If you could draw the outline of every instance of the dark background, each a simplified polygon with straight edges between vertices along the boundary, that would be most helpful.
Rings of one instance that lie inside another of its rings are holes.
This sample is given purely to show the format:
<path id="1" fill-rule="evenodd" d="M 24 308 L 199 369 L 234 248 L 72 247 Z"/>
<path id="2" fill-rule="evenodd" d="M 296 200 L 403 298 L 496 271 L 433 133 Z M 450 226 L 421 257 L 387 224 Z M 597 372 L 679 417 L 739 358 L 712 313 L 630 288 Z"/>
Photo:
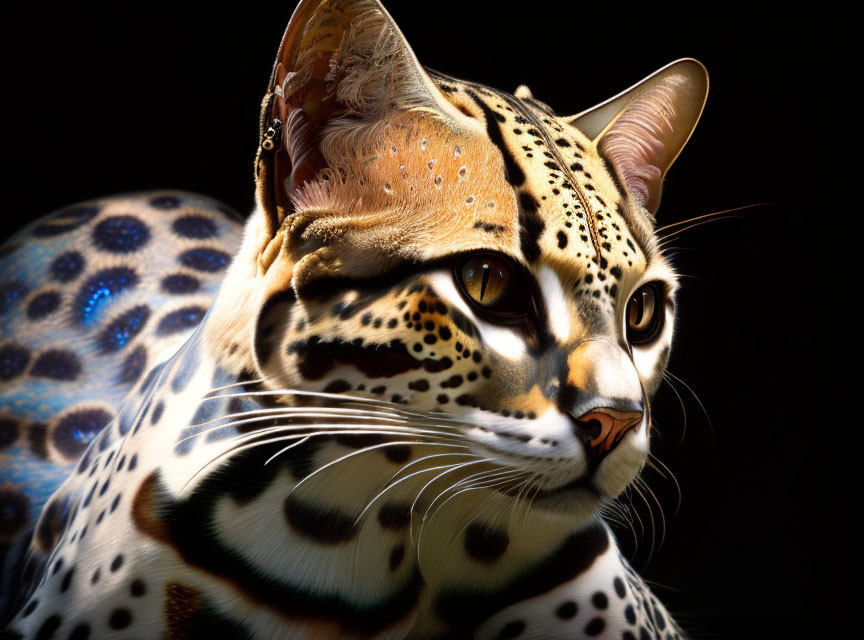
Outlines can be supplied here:
<path id="1" fill-rule="evenodd" d="M 722 5 L 694 14 L 692 6 L 530 2 L 515 11 L 501 3 L 442 0 L 433 4 L 392 0 L 388 7 L 425 66 L 512 91 L 521 82 L 560 113 L 575 113 L 615 94 L 677 57 L 692 56 L 704 62 L 711 76 L 711 93 L 699 128 L 668 176 L 659 218 L 660 225 L 743 205 L 763 205 L 687 231 L 675 242 L 674 261 L 683 275 L 676 343 L 669 370 L 694 389 L 706 411 L 682 382 L 673 382 L 682 402 L 666 384 L 657 395 L 655 455 L 672 469 L 682 490 L 680 509 L 674 481 L 647 473 L 665 515 L 668 529 L 661 545 L 660 508 L 635 507 L 646 528 L 636 549 L 631 534 L 620 535 L 627 554 L 696 638 L 835 637 L 851 616 L 850 518 L 853 445 L 843 435 L 851 417 L 840 415 L 840 389 L 833 398 L 818 392 L 815 378 L 831 378 L 819 354 L 826 352 L 824 335 L 812 336 L 820 301 L 833 295 L 813 284 L 820 249 L 811 247 L 814 229 L 783 196 L 806 187 L 799 144 L 801 87 L 790 81 L 801 46 L 818 49 L 808 25 L 791 20 L 787 7 Z M 4 77 L 4 155 L 15 163 L 5 173 L 2 235 L 64 204 L 118 192 L 167 187 L 204 192 L 244 212 L 251 210 L 258 110 L 281 35 L 293 9 L 293 1 L 233 3 L 226 10 L 210 2 L 90 3 L 83 7 L 42 2 L 5 10 Z M 657 542 L 651 544 L 651 516 L 657 521 Z"/>

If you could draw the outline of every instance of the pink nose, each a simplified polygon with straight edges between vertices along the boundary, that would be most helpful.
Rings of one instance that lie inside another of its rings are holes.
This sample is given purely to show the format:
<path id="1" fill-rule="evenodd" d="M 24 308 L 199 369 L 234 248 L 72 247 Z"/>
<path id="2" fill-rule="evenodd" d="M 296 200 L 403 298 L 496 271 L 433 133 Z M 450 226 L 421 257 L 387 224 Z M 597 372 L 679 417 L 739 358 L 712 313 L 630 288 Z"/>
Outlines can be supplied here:
<path id="1" fill-rule="evenodd" d="M 619 443 L 626 433 L 640 424 L 643 414 L 637 411 L 620 411 L 609 408 L 597 408 L 576 419 L 574 427 L 574 433 L 586 442 L 592 454 L 596 457 L 613 449 Z"/>

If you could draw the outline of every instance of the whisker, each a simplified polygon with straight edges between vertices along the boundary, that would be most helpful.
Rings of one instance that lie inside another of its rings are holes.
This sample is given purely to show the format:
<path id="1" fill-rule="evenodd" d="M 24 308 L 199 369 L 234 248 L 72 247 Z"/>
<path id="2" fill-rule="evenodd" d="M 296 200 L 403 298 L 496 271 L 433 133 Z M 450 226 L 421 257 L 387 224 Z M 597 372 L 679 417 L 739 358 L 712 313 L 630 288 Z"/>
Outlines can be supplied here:
<path id="1" fill-rule="evenodd" d="M 756 208 L 773 204 L 773 202 L 762 202 L 728 209 L 709 213 L 664 225 L 655 229 L 655 234 L 659 234 L 668 229 L 702 220 L 749 209 Z"/>
<path id="2" fill-rule="evenodd" d="M 679 402 L 683 416 L 683 424 L 681 437 L 679 441 L 679 446 L 682 445 L 686 435 L 687 427 L 687 415 L 685 405 L 680 395 L 670 379 L 666 377 L 666 372 L 664 372 L 662 378 L 672 390 L 675 394 Z"/>
<path id="3" fill-rule="evenodd" d="M 699 397 L 695 392 L 684 380 L 667 370 L 664 375 L 667 374 L 683 385 L 692 395 L 699 405 L 708 423 L 712 436 L 712 446 L 716 446 L 716 433 L 712 422 L 706 408 Z"/>

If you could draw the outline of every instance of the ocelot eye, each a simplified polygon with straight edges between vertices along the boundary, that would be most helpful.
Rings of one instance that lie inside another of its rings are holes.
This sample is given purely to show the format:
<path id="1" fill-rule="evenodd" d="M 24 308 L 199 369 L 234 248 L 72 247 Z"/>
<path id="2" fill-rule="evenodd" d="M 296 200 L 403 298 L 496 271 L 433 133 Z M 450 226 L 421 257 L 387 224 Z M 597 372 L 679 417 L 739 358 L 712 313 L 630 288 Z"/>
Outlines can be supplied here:
<path id="1" fill-rule="evenodd" d="M 631 345 L 643 345 L 653 342 L 661 333 L 665 323 L 664 297 L 661 283 L 651 282 L 640 287 L 629 300 L 626 311 L 627 331 L 627 338 Z"/>
<path id="2" fill-rule="evenodd" d="M 497 322 L 510 323 L 517 322 L 525 317 L 530 301 L 530 292 L 520 276 L 521 272 L 516 265 L 503 257 L 492 254 L 479 254 L 468 257 L 458 264 L 455 270 L 455 278 L 464 296 L 484 318 Z"/>

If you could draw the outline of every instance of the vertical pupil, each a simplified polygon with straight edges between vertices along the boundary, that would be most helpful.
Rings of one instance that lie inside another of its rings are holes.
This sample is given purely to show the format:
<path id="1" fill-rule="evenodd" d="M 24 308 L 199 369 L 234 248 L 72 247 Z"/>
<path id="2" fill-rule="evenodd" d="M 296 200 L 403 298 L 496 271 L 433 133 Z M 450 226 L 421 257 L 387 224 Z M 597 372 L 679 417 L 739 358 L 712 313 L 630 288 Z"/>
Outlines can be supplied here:
<path id="1" fill-rule="evenodd" d="M 480 296 L 480 302 L 484 299 L 490 276 L 491 276 L 491 271 L 490 267 L 486 262 L 482 266 L 482 276 Z"/>

